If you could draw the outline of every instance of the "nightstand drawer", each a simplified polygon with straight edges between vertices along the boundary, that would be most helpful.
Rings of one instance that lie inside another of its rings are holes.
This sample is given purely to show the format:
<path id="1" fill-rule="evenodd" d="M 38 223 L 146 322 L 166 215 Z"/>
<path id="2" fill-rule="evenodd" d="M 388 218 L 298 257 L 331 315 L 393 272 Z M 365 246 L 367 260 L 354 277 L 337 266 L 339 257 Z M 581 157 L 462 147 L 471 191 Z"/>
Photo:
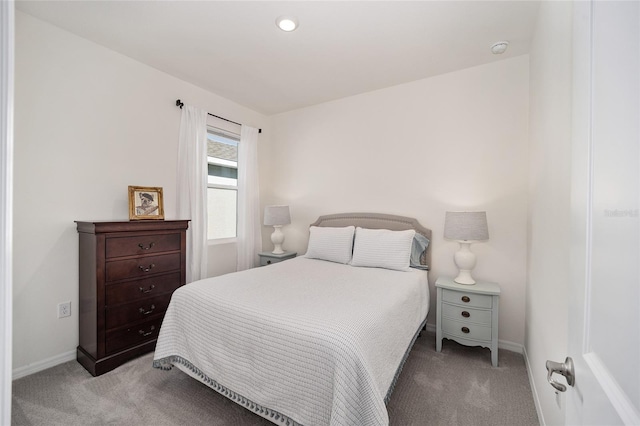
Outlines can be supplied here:
<path id="1" fill-rule="evenodd" d="M 262 257 L 260 257 L 260 266 L 265 266 L 273 263 L 273 259 Z"/>
<path id="2" fill-rule="evenodd" d="M 452 320 L 450 320 L 443 322 L 442 329 L 445 334 L 449 334 L 467 339 L 486 341 L 491 341 L 492 335 L 492 328 L 489 326 L 485 326 Z"/>
<path id="3" fill-rule="evenodd" d="M 490 310 L 484 310 L 476 309 L 443 303 L 442 306 L 442 315 L 452 319 L 467 323 L 491 325 L 492 313 Z"/>
<path id="4" fill-rule="evenodd" d="M 446 289 L 442 289 L 442 297 L 443 301 L 465 306 L 492 309 L 492 296 L 488 295 L 476 294 L 469 292 L 455 291 Z"/>

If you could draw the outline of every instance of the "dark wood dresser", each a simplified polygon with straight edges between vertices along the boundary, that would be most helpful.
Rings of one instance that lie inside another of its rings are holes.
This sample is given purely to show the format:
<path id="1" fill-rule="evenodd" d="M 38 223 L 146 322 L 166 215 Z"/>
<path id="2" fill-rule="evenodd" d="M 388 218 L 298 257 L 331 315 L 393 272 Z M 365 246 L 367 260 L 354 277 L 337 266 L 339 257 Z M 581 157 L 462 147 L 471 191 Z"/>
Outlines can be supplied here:
<path id="1" fill-rule="evenodd" d="M 77 349 L 77 359 L 92 375 L 97 376 L 109 371 L 129 360 L 154 349 L 159 330 L 173 291 L 186 283 L 186 232 L 189 220 L 153 221 L 97 222 L 76 221 L 79 235 L 79 345 Z"/>

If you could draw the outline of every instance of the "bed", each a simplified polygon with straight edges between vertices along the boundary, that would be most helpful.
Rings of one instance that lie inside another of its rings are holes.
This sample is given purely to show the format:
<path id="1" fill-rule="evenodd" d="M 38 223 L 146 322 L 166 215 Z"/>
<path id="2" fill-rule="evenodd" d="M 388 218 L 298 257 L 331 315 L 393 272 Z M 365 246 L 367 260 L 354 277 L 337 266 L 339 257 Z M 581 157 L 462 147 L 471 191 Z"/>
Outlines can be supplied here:
<path id="1" fill-rule="evenodd" d="M 389 425 L 386 406 L 398 376 L 414 342 L 425 325 L 429 306 L 428 271 L 430 263 L 429 244 L 431 233 L 414 219 L 394 215 L 351 213 L 322 216 L 310 226 L 309 246 L 305 255 L 271 265 L 193 282 L 174 292 L 160 331 L 154 356 L 153 367 L 163 369 L 177 368 L 239 404 L 276 424 L 293 425 Z"/>

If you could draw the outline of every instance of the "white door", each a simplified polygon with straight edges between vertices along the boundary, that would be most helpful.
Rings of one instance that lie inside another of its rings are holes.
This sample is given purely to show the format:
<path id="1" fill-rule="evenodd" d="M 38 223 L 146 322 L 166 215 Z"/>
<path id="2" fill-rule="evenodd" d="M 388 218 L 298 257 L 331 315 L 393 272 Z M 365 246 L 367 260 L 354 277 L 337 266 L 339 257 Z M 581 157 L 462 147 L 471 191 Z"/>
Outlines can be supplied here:
<path id="1" fill-rule="evenodd" d="M 569 307 L 569 355 L 575 364 L 575 386 L 567 389 L 566 424 L 571 425 L 640 425 L 640 204 L 640 1 L 575 1 L 574 50 L 572 226 L 571 287 Z"/>

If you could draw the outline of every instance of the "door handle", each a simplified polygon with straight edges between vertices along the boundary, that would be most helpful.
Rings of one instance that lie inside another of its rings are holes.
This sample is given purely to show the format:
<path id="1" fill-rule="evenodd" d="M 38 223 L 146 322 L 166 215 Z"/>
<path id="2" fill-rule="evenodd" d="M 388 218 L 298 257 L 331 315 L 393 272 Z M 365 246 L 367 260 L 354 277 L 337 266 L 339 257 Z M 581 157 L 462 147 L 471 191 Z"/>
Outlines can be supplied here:
<path id="1" fill-rule="evenodd" d="M 546 362 L 546 368 L 548 372 L 547 377 L 548 382 L 558 391 L 562 392 L 566 392 L 566 387 L 564 384 L 560 383 L 552 378 L 553 373 L 557 373 L 565 377 L 568 385 L 573 387 L 575 383 L 575 375 L 574 364 L 572 358 L 567 357 L 564 363 L 560 363 L 548 360 Z"/>

